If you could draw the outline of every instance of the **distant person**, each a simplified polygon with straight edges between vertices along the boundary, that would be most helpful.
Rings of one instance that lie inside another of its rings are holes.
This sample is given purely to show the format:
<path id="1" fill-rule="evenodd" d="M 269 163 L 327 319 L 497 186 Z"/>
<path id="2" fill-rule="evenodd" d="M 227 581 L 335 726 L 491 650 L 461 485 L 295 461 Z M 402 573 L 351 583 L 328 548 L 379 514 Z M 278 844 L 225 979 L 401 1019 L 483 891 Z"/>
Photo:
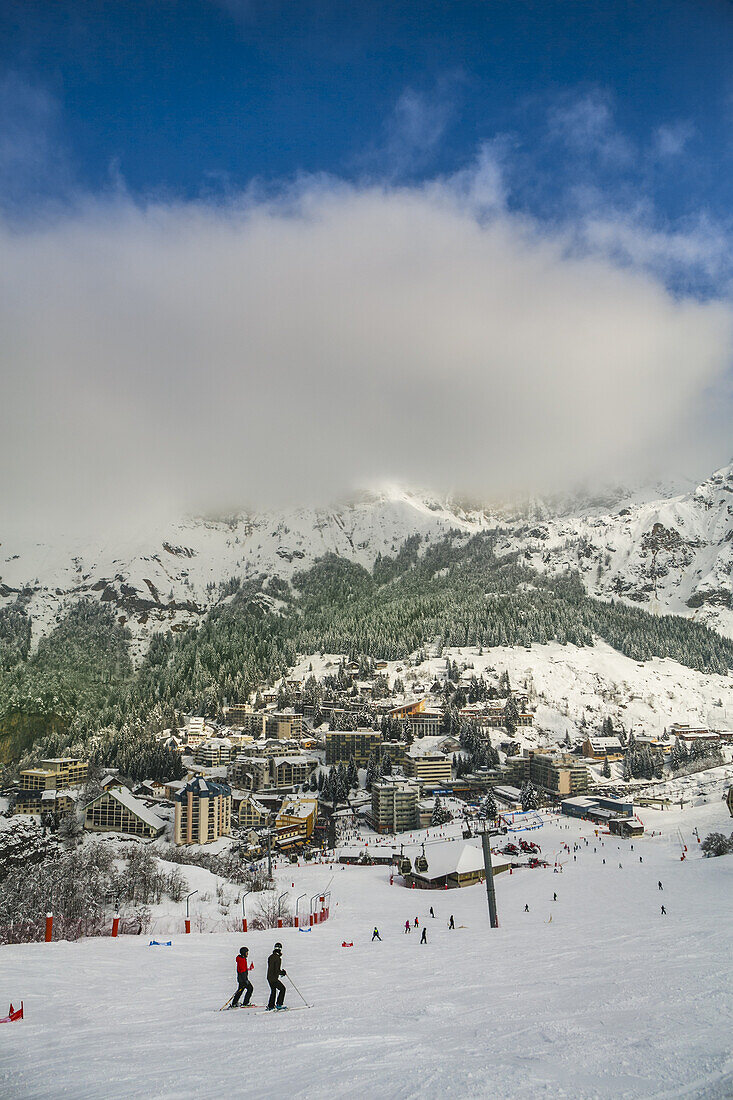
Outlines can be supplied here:
<path id="1" fill-rule="evenodd" d="M 435 914 L 432 905 L 429 910 L 430 916 L 431 918 L 435 918 Z"/>
<path id="2" fill-rule="evenodd" d="M 285 1009 L 284 1000 L 286 989 L 283 983 L 279 980 L 281 976 L 285 976 L 286 972 L 282 967 L 282 944 L 278 942 L 274 946 L 272 954 L 268 958 L 267 980 L 270 987 L 270 995 L 267 1007 L 267 1011 Z"/>
<path id="3" fill-rule="evenodd" d="M 525 904 L 524 912 L 528 913 L 529 912 L 529 908 L 528 904 Z"/>
<path id="4" fill-rule="evenodd" d="M 417 928 L 419 924 L 418 918 L 417 915 L 414 919 L 414 926 Z"/>
<path id="5" fill-rule="evenodd" d="M 372 938 L 372 942 L 376 939 L 380 941 L 381 943 L 381 937 L 377 926 L 375 926 L 373 931 Z"/>
<path id="6" fill-rule="evenodd" d="M 663 905 L 661 907 L 661 915 L 667 915 L 666 907 Z"/>
<path id="7" fill-rule="evenodd" d="M 409 919 L 407 919 L 405 923 L 405 934 L 409 934 L 411 931 L 411 927 Z"/>
<path id="8" fill-rule="evenodd" d="M 236 966 L 238 987 L 234 994 L 230 1003 L 230 1007 L 234 1008 L 238 1007 L 240 996 L 245 992 L 243 1007 L 248 1007 L 250 1002 L 253 991 L 253 986 L 248 977 L 248 972 L 251 968 L 248 962 L 248 948 L 243 946 L 236 958 Z"/>
<path id="9" fill-rule="evenodd" d="M 553 901 L 557 902 L 557 894 L 555 891 L 553 894 Z"/>
<path id="10" fill-rule="evenodd" d="M 658 890 L 663 890 L 663 885 L 661 881 L 662 880 L 658 881 Z"/>
<path id="11" fill-rule="evenodd" d="M 451 930 L 455 929 L 454 917 L 451 914 L 449 921 L 449 925 L 448 923 L 449 930 Z"/>
<path id="12" fill-rule="evenodd" d="M 426 944 L 427 942 L 426 929 L 425 925 L 422 929 L 422 932 L 420 942 L 422 944 Z"/>

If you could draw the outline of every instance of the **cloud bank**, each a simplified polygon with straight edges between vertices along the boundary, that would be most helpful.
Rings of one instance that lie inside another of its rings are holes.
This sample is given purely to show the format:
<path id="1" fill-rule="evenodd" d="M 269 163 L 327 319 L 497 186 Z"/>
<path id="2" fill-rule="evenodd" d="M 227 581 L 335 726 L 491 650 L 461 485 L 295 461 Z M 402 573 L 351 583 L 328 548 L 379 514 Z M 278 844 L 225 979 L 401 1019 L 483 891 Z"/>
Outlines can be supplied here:
<path id="1" fill-rule="evenodd" d="M 579 250 L 570 236 L 506 211 L 496 162 L 485 150 L 472 173 L 421 186 L 346 185 L 332 180 L 307 180 L 278 198 L 245 196 L 216 207 L 196 203 L 139 205 L 125 197 L 89 205 L 35 228 L 0 227 L 0 269 L 2 521 L 68 525 L 135 513 L 267 506 L 288 501 L 325 500 L 371 482 L 395 480 L 490 498 L 517 490 L 546 490 L 584 479 L 623 477 L 671 466 L 705 474 L 728 448 L 727 423 L 717 415 L 729 375 L 733 313 L 727 303 L 674 296 L 653 273 Z"/>

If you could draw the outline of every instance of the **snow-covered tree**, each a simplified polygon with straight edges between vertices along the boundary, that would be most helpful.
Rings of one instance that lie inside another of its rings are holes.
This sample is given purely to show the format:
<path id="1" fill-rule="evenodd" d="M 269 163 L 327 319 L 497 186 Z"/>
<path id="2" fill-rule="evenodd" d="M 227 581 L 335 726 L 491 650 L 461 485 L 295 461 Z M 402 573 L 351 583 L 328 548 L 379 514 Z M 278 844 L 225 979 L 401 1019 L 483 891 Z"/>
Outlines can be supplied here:
<path id="1" fill-rule="evenodd" d="M 521 790 L 521 803 L 523 811 L 533 810 L 538 808 L 539 802 L 537 793 L 531 781 L 527 781 L 523 786 Z"/>
<path id="2" fill-rule="evenodd" d="M 436 795 L 431 820 L 431 826 L 440 826 L 452 820 L 452 813 L 441 803 L 440 798 Z"/>

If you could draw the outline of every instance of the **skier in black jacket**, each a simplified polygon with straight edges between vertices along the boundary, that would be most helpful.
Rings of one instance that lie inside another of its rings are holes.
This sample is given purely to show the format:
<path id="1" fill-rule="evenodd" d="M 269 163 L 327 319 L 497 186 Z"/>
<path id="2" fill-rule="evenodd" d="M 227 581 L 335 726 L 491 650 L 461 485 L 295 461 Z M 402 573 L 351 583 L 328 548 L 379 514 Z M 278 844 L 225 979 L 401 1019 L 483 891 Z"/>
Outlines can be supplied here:
<path id="1" fill-rule="evenodd" d="M 266 1010 L 284 1009 L 284 1000 L 286 989 L 283 983 L 279 980 L 281 975 L 286 975 L 286 971 L 282 967 L 282 944 L 278 942 L 274 946 L 272 954 L 268 957 L 267 979 L 270 989 L 270 996 Z"/>

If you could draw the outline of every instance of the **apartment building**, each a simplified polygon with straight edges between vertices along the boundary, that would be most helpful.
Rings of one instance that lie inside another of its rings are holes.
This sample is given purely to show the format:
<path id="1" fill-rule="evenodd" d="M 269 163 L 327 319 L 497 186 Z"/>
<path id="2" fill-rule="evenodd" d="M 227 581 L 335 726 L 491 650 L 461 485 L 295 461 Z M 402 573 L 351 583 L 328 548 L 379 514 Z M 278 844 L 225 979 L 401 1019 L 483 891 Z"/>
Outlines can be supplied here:
<path id="1" fill-rule="evenodd" d="M 616 761 L 622 759 L 624 754 L 624 747 L 617 736 L 589 736 L 584 740 L 582 747 L 583 757 L 602 761 L 605 757 L 610 761 Z"/>
<path id="2" fill-rule="evenodd" d="M 414 737 L 433 736 L 439 736 L 443 719 L 443 712 L 439 710 L 425 708 L 411 715 L 407 722 Z"/>
<path id="3" fill-rule="evenodd" d="M 123 786 L 112 786 L 86 806 L 84 823 L 86 830 L 123 833 L 152 839 L 160 834 L 165 827 L 165 822 L 149 807 Z"/>
<path id="4" fill-rule="evenodd" d="M 307 841 L 313 833 L 318 813 L 318 800 L 306 798 L 289 798 L 284 801 L 276 819 L 276 828 L 280 829 L 297 826 L 300 831 L 300 835 L 303 841 Z"/>
<path id="5" fill-rule="evenodd" d="M 372 785 L 372 799 L 371 816 L 374 827 L 379 833 L 399 833 L 420 828 L 419 804 L 420 790 L 419 782 L 391 777 L 384 777 Z"/>
<path id="6" fill-rule="evenodd" d="M 227 738 L 212 738 L 201 743 L 195 749 L 194 756 L 195 764 L 206 767 L 217 767 L 229 763 L 232 757 L 233 749 L 232 742 Z"/>
<path id="7" fill-rule="evenodd" d="M 239 825 L 248 828 L 254 829 L 267 827 L 269 820 L 269 810 L 252 795 L 243 799 L 239 806 L 238 821 Z"/>
<path id="8" fill-rule="evenodd" d="M 71 788 L 56 789 L 52 788 L 44 790 L 20 790 L 13 811 L 14 815 L 42 815 L 51 814 L 58 818 L 74 810 L 76 806 L 78 795 L 78 790 Z"/>
<path id="9" fill-rule="evenodd" d="M 294 712 L 290 707 L 284 710 L 273 712 L 267 715 L 265 733 L 268 738 L 275 738 L 281 741 L 290 739 L 298 741 L 303 731 L 303 716 Z"/>
<path id="10" fill-rule="evenodd" d="M 326 733 L 326 754 L 325 761 L 327 765 L 337 765 L 342 762 L 347 764 L 352 757 L 358 767 L 366 767 L 371 753 L 376 752 L 379 756 L 381 745 L 381 733 L 370 729 L 358 729 L 354 731 L 330 731 Z"/>
<path id="11" fill-rule="evenodd" d="M 71 788 L 83 785 L 86 781 L 88 772 L 88 762 L 74 757 L 43 759 L 39 768 L 26 769 L 20 772 L 19 783 L 21 791 L 33 791 L 56 790 Z"/>
<path id="12" fill-rule="evenodd" d="M 270 758 L 264 757 L 249 756 L 244 754 L 238 756 L 235 763 L 229 768 L 229 777 L 236 786 L 244 790 L 256 792 L 269 785 L 270 775 Z"/>
<path id="13" fill-rule="evenodd" d="M 231 789 L 227 784 L 201 778 L 196 778 L 187 783 L 175 797 L 175 811 L 174 838 L 176 845 L 203 844 L 211 842 L 231 833 Z"/>
<path id="14" fill-rule="evenodd" d="M 316 759 L 305 756 L 287 756 L 285 757 L 273 757 L 270 761 L 270 776 L 272 784 L 276 787 L 291 787 L 305 783 L 318 763 Z"/>
<path id="15" fill-rule="evenodd" d="M 419 745 L 413 745 L 404 757 L 404 769 L 406 775 L 419 781 L 421 785 L 430 787 L 441 786 L 452 781 L 452 759 L 436 751 L 424 752 L 420 751 Z"/>
<path id="16" fill-rule="evenodd" d="M 530 754 L 530 779 L 533 784 L 545 790 L 562 796 L 580 794 L 588 789 L 588 772 L 585 763 L 572 755 L 562 754 L 543 754 L 534 752 Z"/>

